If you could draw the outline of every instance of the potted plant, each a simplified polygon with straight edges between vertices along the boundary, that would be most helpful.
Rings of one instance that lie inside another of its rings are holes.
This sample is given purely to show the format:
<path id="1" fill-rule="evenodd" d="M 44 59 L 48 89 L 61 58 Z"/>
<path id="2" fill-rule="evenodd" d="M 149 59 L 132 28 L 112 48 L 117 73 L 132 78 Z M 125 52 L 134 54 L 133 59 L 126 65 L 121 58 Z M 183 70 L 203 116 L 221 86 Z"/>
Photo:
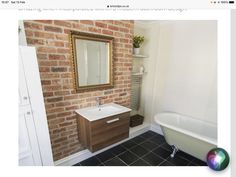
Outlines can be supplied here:
<path id="1" fill-rule="evenodd" d="M 140 49 L 141 44 L 144 42 L 144 36 L 135 35 L 133 38 L 133 50 L 134 48 L 133 53 L 137 55 L 138 53 L 139 55 Z"/>

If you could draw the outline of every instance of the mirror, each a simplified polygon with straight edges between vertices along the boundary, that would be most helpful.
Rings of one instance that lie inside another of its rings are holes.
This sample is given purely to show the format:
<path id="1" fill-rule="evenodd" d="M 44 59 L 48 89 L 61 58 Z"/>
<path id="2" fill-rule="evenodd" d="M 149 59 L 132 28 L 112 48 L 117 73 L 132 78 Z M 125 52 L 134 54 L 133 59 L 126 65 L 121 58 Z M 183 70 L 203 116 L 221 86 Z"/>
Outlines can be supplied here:
<path id="1" fill-rule="evenodd" d="M 71 31 L 70 36 L 73 65 L 74 79 L 74 83 L 76 91 L 101 88 L 109 88 L 113 87 L 113 57 L 112 53 L 113 41 L 113 37 L 86 33 Z"/>

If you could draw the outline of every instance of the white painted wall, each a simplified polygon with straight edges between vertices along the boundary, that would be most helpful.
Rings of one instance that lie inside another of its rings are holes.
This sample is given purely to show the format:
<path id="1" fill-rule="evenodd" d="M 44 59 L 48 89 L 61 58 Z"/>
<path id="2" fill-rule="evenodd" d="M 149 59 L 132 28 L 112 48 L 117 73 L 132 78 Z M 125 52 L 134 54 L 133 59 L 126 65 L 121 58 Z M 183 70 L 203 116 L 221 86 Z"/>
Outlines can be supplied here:
<path id="1" fill-rule="evenodd" d="M 140 66 L 144 66 L 145 70 L 147 73 L 143 75 L 142 82 L 141 95 L 141 99 L 140 108 L 138 112 L 139 114 L 144 115 L 144 122 L 149 124 L 151 123 L 153 118 L 152 113 L 153 98 L 154 82 L 158 52 L 159 28 L 159 23 L 157 20 L 155 23 L 150 21 L 138 21 L 140 22 L 135 22 L 134 34 L 137 35 L 142 35 L 146 38 L 145 39 L 144 43 L 141 48 L 141 54 L 147 55 L 148 57 L 149 58 L 137 59 L 133 59 L 133 71 L 138 71 Z"/>
<path id="2" fill-rule="evenodd" d="M 135 71 L 140 65 L 144 65 L 147 72 L 143 78 L 141 97 L 141 106 L 139 112 L 145 116 L 145 122 L 154 122 L 153 118 L 156 113 L 164 111 L 172 111 L 191 116 L 192 117 L 214 123 L 217 123 L 217 73 L 216 69 L 217 65 L 217 25 L 216 21 L 159 21 L 153 22 L 142 23 L 142 22 L 135 23 L 135 27 L 134 34 L 145 35 L 145 42 L 142 48 L 142 53 L 147 54 L 148 58 L 136 61 L 133 62 Z"/>
<path id="3" fill-rule="evenodd" d="M 152 58 L 154 59 L 149 61 L 155 66 L 155 70 L 150 70 L 148 74 L 151 74 L 154 84 L 154 88 L 152 94 L 153 102 L 147 102 L 146 107 L 152 106 L 151 116 L 153 122 L 153 117 L 156 113 L 164 111 L 171 111 L 191 116 L 192 117 L 210 122 L 217 123 L 217 87 L 216 89 L 217 81 L 217 73 L 216 69 L 217 63 L 217 25 L 216 21 L 163 21 L 158 24 L 161 26 L 152 27 L 151 34 L 156 40 L 155 44 L 149 52 L 154 54 L 156 50 L 157 57 Z M 157 35 L 155 38 L 155 31 L 159 32 L 159 40 Z M 146 87 L 150 87 L 147 84 Z"/>
<path id="4" fill-rule="evenodd" d="M 147 31 L 146 27 L 141 24 L 136 22 L 135 24 L 134 31 L 134 35 L 138 35 L 146 37 L 145 38 L 144 43 L 141 45 L 140 50 L 140 54 L 145 55 L 147 52 L 148 44 Z M 145 81 L 146 79 L 144 74 L 142 78 L 142 83 L 140 97 L 140 103 L 139 110 L 132 110 L 131 115 L 139 114 L 144 116 L 144 107 L 145 103 L 144 90 L 143 84 Z M 132 63 L 132 72 L 134 73 L 138 73 L 140 71 L 140 67 L 143 66 L 144 66 L 145 61 L 143 61 L 148 59 L 146 58 L 135 58 L 134 56 Z M 146 122 L 147 120 L 145 117 L 144 121 Z M 145 65 L 145 70 L 147 69 Z M 150 122 L 149 120 L 148 122 Z"/>

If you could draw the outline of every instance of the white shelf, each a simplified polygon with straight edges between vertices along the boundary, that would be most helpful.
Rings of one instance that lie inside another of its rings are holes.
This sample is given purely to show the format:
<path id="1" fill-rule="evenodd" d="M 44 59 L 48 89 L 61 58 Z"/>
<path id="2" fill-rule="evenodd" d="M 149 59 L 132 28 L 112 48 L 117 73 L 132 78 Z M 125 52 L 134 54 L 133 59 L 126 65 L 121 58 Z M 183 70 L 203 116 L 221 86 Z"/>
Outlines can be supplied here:
<path id="1" fill-rule="evenodd" d="M 133 76 L 141 76 L 147 73 L 148 72 L 144 72 L 142 73 L 138 72 L 136 73 L 132 73 Z"/>
<path id="2" fill-rule="evenodd" d="M 137 54 L 139 55 L 133 54 L 133 57 L 136 58 L 147 58 L 149 56 L 145 55 Z"/>

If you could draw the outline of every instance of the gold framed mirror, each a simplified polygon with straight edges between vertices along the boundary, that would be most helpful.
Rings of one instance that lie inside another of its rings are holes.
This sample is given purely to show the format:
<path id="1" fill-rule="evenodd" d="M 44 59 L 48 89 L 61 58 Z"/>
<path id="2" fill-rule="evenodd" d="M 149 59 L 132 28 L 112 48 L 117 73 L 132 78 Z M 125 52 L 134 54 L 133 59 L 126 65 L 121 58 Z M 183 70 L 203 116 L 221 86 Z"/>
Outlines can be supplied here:
<path id="1" fill-rule="evenodd" d="M 74 85 L 77 92 L 86 90 L 111 88 L 114 86 L 113 83 L 113 42 L 114 38 L 109 36 L 100 35 L 88 33 L 74 31 L 70 31 L 70 35 L 71 53 L 73 65 L 74 81 Z"/>

